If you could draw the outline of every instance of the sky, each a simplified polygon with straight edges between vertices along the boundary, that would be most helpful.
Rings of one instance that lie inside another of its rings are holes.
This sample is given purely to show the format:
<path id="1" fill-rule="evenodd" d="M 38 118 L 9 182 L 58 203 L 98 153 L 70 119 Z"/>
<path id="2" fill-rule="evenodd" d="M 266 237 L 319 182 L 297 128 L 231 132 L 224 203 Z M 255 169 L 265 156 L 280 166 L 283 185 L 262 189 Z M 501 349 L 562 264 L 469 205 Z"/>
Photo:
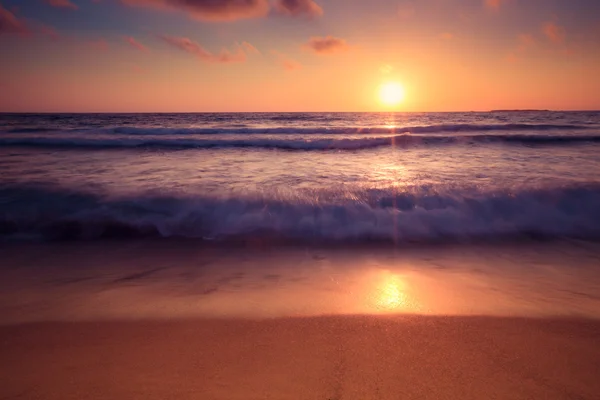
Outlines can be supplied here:
<path id="1" fill-rule="evenodd" d="M 129 0 L 0 0 L 0 112 L 209 112 L 234 111 L 480 111 L 502 109 L 600 110 L 600 0 Z M 390 81 L 403 87 L 405 98 L 400 104 L 382 104 L 378 95 L 379 88 Z"/>

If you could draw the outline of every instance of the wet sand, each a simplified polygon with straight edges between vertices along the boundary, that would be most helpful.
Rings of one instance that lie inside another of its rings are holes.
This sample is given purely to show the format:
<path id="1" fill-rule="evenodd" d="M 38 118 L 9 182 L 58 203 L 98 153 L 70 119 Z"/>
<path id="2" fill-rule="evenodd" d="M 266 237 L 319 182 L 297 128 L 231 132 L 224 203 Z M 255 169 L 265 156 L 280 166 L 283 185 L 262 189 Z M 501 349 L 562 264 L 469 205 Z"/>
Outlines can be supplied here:
<path id="1" fill-rule="evenodd" d="M 177 241 L 13 245 L 0 246 L 0 355 L 0 399 L 431 399 L 600 399 L 600 259 L 597 244 L 578 242 L 551 244 L 410 247 L 401 249 L 269 248 L 218 248 Z"/>

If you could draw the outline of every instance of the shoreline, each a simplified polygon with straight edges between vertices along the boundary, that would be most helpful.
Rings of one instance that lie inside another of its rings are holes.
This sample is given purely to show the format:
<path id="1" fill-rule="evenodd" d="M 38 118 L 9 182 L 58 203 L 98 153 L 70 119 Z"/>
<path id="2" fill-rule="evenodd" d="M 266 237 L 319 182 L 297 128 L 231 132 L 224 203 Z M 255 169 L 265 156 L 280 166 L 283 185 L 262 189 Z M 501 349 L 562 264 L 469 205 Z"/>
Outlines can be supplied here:
<path id="1" fill-rule="evenodd" d="M 0 247 L 0 257 L 4 262 L 0 270 L 0 325 L 28 322 L 55 321 L 186 319 L 218 317 L 255 319 L 292 316 L 408 314 L 450 316 L 578 317 L 600 319 L 600 244 L 586 242 L 528 243 L 493 245 L 416 246 L 402 248 L 376 247 L 281 247 L 259 242 L 243 247 L 202 246 L 193 241 L 140 240 L 25 244 Z"/>
<path id="2" fill-rule="evenodd" d="M 475 236 L 449 236 L 436 239 L 417 240 L 417 239 L 395 241 L 390 239 L 364 238 L 338 240 L 334 239 L 317 239 L 287 238 L 268 233 L 248 234 L 230 236 L 226 239 L 176 236 L 144 235 L 109 235 L 89 238 L 73 237 L 51 239 L 40 237 L 0 236 L 0 249 L 58 246 L 133 246 L 141 244 L 147 245 L 193 247 L 205 249 L 226 249 L 244 251 L 258 251 L 271 250 L 275 251 L 300 250 L 346 251 L 374 249 L 387 251 L 406 250 L 415 251 L 419 250 L 453 248 L 518 248 L 555 245 L 560 247 L 569 246 L 578 246 L 596 250 L 600 253 L 600 237 L 591 236 L 587 237 L 526 234 L 509 234 L 501 235 L 495 234 Z"/>

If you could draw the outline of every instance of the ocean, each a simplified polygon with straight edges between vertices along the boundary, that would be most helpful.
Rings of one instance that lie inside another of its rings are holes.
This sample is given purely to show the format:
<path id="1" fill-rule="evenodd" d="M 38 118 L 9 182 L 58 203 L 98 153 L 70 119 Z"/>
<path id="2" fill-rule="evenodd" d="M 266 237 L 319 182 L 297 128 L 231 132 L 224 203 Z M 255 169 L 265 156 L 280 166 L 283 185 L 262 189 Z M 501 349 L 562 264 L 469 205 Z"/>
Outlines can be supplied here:
<path id="1" fill-rule="evenodd" d="M 573 238 L 589 240 L 600 237 L 600 112 L 500 111 L 453 113 L 209 113 L 187 114 L 0 114 L 0 235 L 4 240 L 31 241 L 118 239 L 145 237 L 181 238 L 224 243 L 262 238 L 277 243 L 332 243 L 341 245 L 368 242 L 391 244 L 531 238 Z"/>

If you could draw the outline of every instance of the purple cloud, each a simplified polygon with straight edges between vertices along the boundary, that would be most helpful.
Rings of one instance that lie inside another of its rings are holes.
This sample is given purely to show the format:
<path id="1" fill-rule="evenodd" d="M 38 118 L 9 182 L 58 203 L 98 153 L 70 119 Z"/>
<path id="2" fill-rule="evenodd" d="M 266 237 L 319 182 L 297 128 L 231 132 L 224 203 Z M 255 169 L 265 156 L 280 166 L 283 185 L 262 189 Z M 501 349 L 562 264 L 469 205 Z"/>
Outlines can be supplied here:
<path id="1" fill-rule="evenodd" d="M 46 3 L 54 7 L 71 9 L 76 11 L 79 7 L 70 0 L 45 0 Z"/>
<path id="2" fill-rule="evenodd" d="M 134 38 L 130 36 L 126 36 L 122 39 L 134 48 L 135 48 L 142 52 L 149 53 L 150 49 L 146 46 L 139 42 Z"/>
<path id="3" fill-rule="evenodd" d="M 30 33 L 29 29 L 24 22 L 16 17 L 13 13 L 6 9 L 0 4 L 0 34 L 20 34 L 25 35 Z"/>
<path id="4" fill-rule="evenodd" d="M 245 41 L 242 45 L 238 45 L 233 53 L 226 49 L 222 49 L 220 53 L 215 54 L 207 50 L 199 44 L 188 38 L 164 35 L 160 37 L 167 43 L 186 52 L 195 56 L 201 60 L 208 63 L 244 63 L 247 59 L 247 53 L 252 53 L 259 51 L 253 46 Z"/>
<path id="5" fill-rule="evenodd" d="M 323 9 L 313 0 L 277 0 L 275 4 L 275 10 L 279 13 L 284 15 L 293 16 L 305 16 L 310 18 L 322 16 L 323 14 Z"/>
<path id="6" fill-rule="evenodd" d="M 332 54 L 345 51 L 349 48 L 345 40 L 331 36 L 325 37 L 312 37 L 304 47 L 318 54 Z"/>
<path id="7" fill-rule="evenodd" d="M 264 16 L 269 12 L 269 5 L 268 0 L 121 0 L 122 3 L 131 6 L 148 7 L 158 9 L 185 11 L 191 18 L 206 21 L 231 21 L 243 19 L 256 18 Z"/>

